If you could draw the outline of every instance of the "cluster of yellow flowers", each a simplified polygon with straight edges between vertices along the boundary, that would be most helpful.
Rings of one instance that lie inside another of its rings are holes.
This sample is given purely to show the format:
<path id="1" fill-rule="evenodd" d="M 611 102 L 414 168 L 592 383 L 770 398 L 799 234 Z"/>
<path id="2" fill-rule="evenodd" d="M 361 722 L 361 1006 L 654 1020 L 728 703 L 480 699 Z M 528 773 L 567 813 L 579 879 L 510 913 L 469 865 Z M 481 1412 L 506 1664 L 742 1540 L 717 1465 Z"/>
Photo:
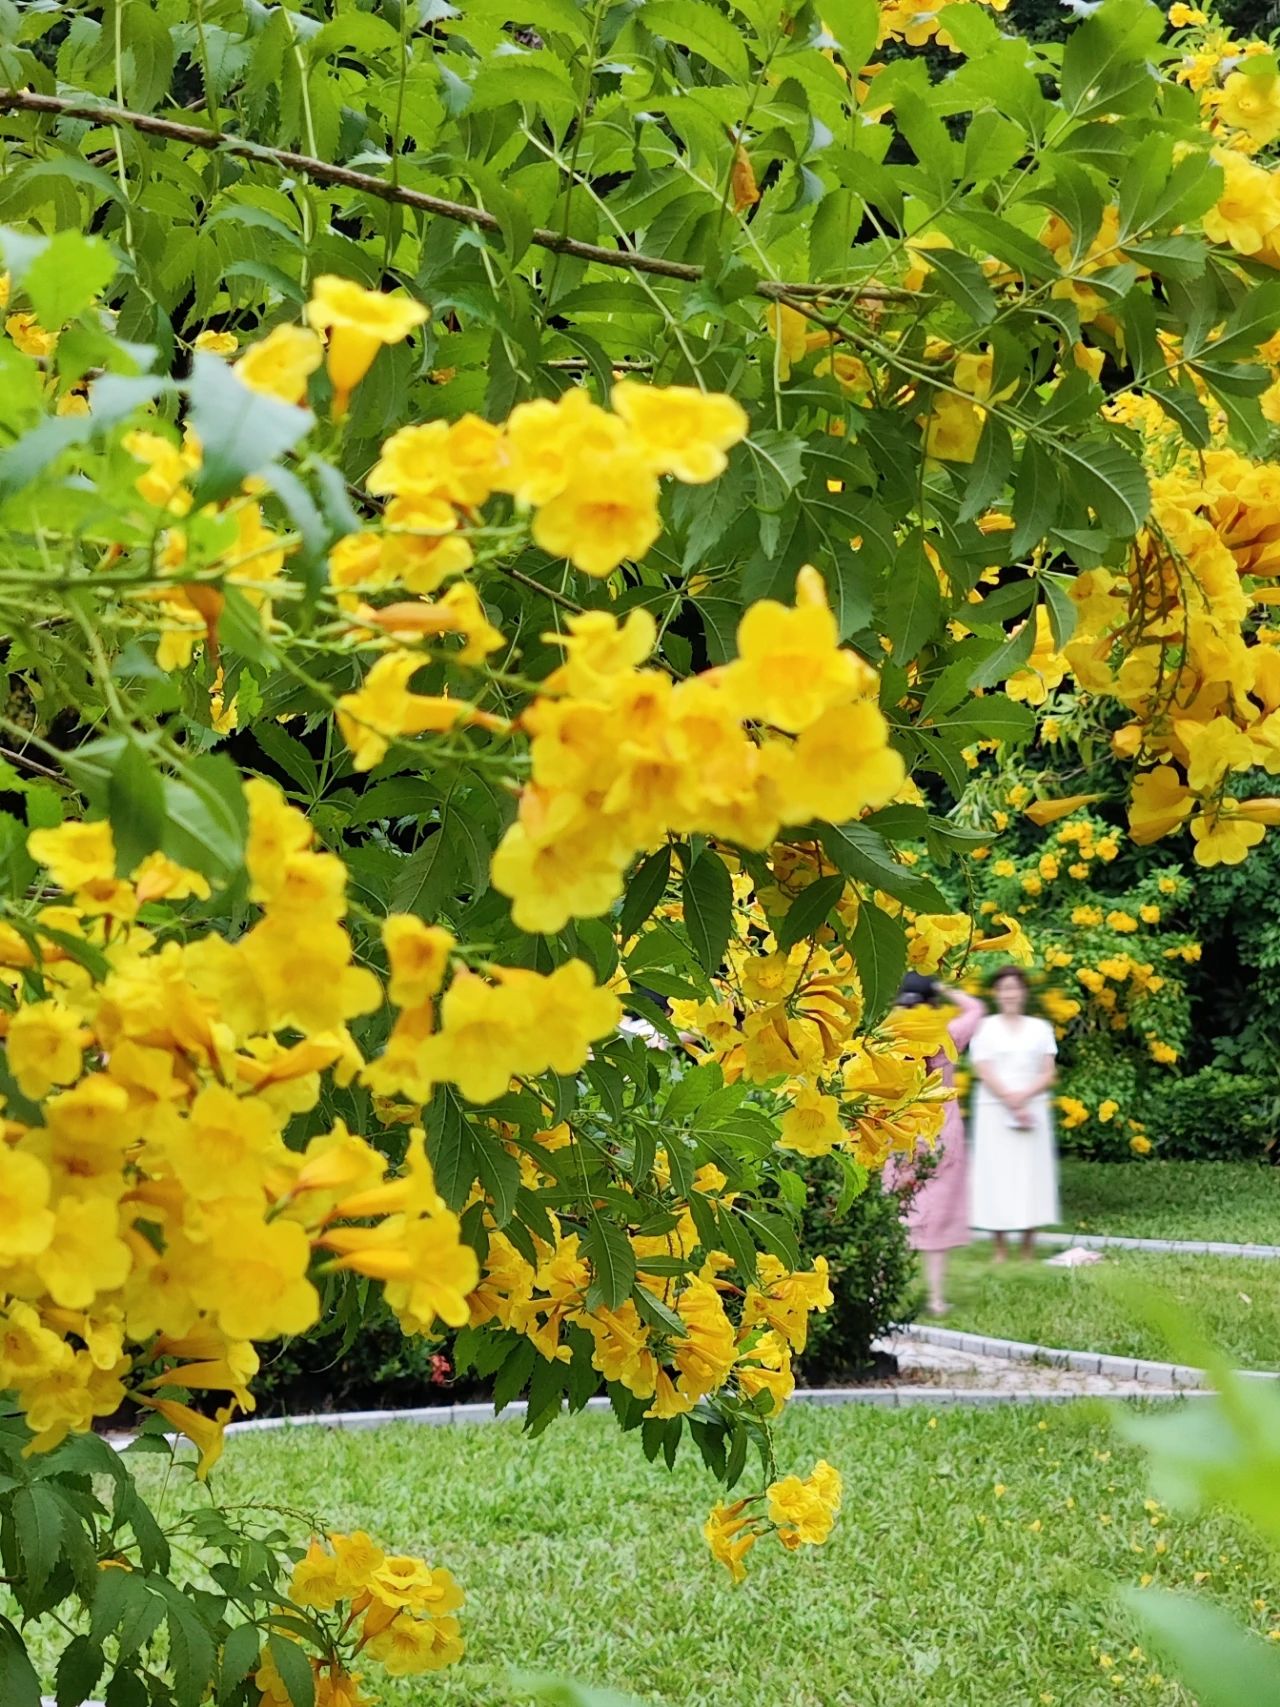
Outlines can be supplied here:
<path id="1" fill-rule="evenodd" d="M 362 1678 L 349 1670 L 350 1661 L 360 1655 L 376 1662 L 393 1678 L 441 1670 L 461 1659 L 465 1648 L 456 1614 L 465 1597 L 451 1573 L 410 1555 L 388 1555 L 365 1531 L 352 1534 L 330 1533 L 323 1540 L 315 1535 L 294 1569 L 289 1590 L 290 1600 L 312 1613 L 329 1640 L 325 1653 L 312 1659 L 316 1707 L 372 1707 L 375 1699 L 361 1692 Z M 291 1707 L 292 1698 L 267 1647 L 255 1676 L 263 1707 Z"/>
<path id="2" fill-rule="evenodd" d="M 927 1061 L 947 1047 L 945 1015 L 924 1009 L 898 1013 L 873 1033 L 862 1030 L 863 1005 L 856 965 L 846 943 L 826 928 L 818 941 L 780 948 L 775 932 L 779 920 L 813 882 L 833 873 L 815 854 L 780 845 L 771 852 L 773 886 L 758 894 L 746 873 L 734 876 L 736 936 L 728 944 L 724 964 L 713 980 L 713 1000 L 671 1002 L 672 1022 L 698 1040 L 698 1060 L 719 1062 L 726 1081 L 773 1087 L 784 1101 L 779 1140 L 782 1147 L 812 1158 L 843 1150 L 866 1168 L 879 1167 L 892 1151 L 909 1152 L 938 1134 L 949 1095 Z M 853 928 L 860 903 L 856 888 L 849 884 L 834 910 L 844 928 Z M 957 914 L 957 929 L 943 939 L 948 944 L 969 940 L 970 922 Z M 916 927 L 953 922 L 920 917 Z M 898 910 L 900 904 L 880 895 L 885 910 Z"/>
<path id="3" fill-rule="evenodd" d="M 1230 774 L 1257 767 L 1280 772 L 1280 658 L 1275 631 L 1255 626 L 1254 609 L 1274 597 L 1271 581 L 1280 571 L 1280 465 L 1253 462 L 1230 449 L 1215 447 L 1153 481 L 1153 513 L 1124 571 L 1094 569 L 1078 577 L 1071 590 L 1079 621 L 1063 657 L 1083 690 L 1121 702 L 1132 719 L 1113 738 L 1117 752 L 1147 765 L 1136 778 L 1130 815 L 1130 833 L 1140 845 L 1154 841 L 1189 820 L 1197 862 L 1205 866 L 1239 862 L 1262 839 L 1266 825 L 1280 821 L 1280 803 L 1270 799 L 1238 801 L 1229 794 Z"/>
<path id="4" fill-rule="evenodd" d="M 794 608 L 766 598 L 748 608 L 738 627 L 736 661 L 674 683 L 664 670 L 642 667 L 655 645 L 656 627 L 648 612 L 633 610 L 621 624 L 608 612 L 590 612 L 568 620 L 564 662 L 521 718 L 531 737 L 532 778 L 493 862 L 493 884 L 513 900 L 513 919 L 525 931 L 557 931 L 572 918 L 602 914 L 621 894 L 624 873 L 638 851 L 658 844 L 668 832 L 710 834 L 752 849 L 767 848 L 782 826 L 822 818 L 840 823 L 890 799 L 905 780 L 902 759 L 888 744 L 888 726 L 874 699 L 876 675 L 857 655 L 843 647 L 817 571 L 801 569 Z M 755 738 L 747 723 L 763 727 Z"/>
<path id="5" fill-rule="evenodd" d="M 127 1388 L 202 1446 L 202 1473 L 217 1454 L 221 1430 L 153 1389 L 177 1387 L 225 1392 L 246 1409 L 257 1360 L 251 1341 L 302 1332 L 317 1320 L 320 1299 L 308 1274 L 315 1255 L 384 1280 L 388 1300 L 410 1332 L 465 1321 L 479 1266 L 435 1189 L 417 1130 L 401 1172 L 340 1122 L 297 1152 L 283 1142 L 286 1122 L 316 1105 L 326 1070 L 342 1085 L 364 1070 L 375 1086 L 397 1079 L 396 1052 L 413 1031 L 415 1088 L 451 1081 L 475 1098 L 497 1095 L 517 1072 L 577 1071 L 594 1039 L 614 1030 L 621 1009 L 578 962 L 549 975 L 492 967 L 493 982 L 460 967 L 434 1012 L 450 963 L 452 938 L 408 916 L 386 920 L 390 997 L 402 1006 L 397 1035 L 382 1058 L 365 1068 L 347 1024 L 384 1003 L 382 980 L 356 963 L 344 923 L 346 868 L 337 856 L 314 849 L 309 823 L 268 783 L 249 781 L 247 866 L 257 920 L 233 942 L 210 930 L 184 944 L 163 929 L 162 903 L 208 895 L 206 880 L 156 853 L 121 879 L 108 823 L 72 823 L 31 833 L 30 848 L 65 897 L 42 905 L 28 925 L 0 924 L 0 966 L 14 1006 L 3 1017 L 8 1066 L 27 1107 L 9 1110 L 0 1157 L 1 1384 L 15 1390 L 41 1450 L 118 1408 Z"/>
<path id="6" fill-rule="evenodd" d="M 764 1493 L 729 1503 L 716 1503 L 703 1529 L 712 1556 L 729 1570 L 735 1584 L 746 1579 L 745 1557 L 762 1537 L 774 1534 L 782 1546 L 792 1551 L 804 1545 L 823 1545 L 829 1538 L 842 1502 L 843 1484 L 841 1473 L 824 1460 L 819 1460 L 808 1478 L 789 1476 L 772 1483 Z M 758 1509 L 762 1500 L 766 1510 Z"/>
<path id="7" fill-rule="evenodd" d="M 707 1246 L 688 1201 L 668 1192 L 672 1226 L 666 1233 L 627 1236 L 654 1309 L 643 1315 L 631 1298 L 611 1308 L 587 1302 L 592 1276 L 577 1233 L 565 1234 L 558 1216 L 551 1216 L 552 1240 L 533 1236 L 533 1263 L 487 1216 L 488 1250 L 479 1284 L 469 1300 L 471 1326 L 497 1325 L 525 1335 L 545 1360 L 569 1361 L 565 1329 L 584 1328 L 593 1342 L 592 1363 L 603 1376 L 649 1404 L 646 1416 L 662 1419 L 685 1415 L 702 1399 L 731 1382 L 763 1414 L 778 1414 L 795 1387 L 791 1354 L 805 1350 L 810 1312 L 827 1310 L 832 1301 L 826 1259 L 819 1256 L 809 1272 L 791 1272 L 771 1254 L 759 1257 L 757 1278 L 743 1289 L 719 1278 L 734 1262 L 725 1252 Z M 720 1169 L 707 1163 L 694 1174 L 694 1188 L 723 1214 L 732 1213 L 734 1198 Z M 551 1177 L 526 1153 L 521 1154 L 522 1179 L 529 1186 L 545 1185 Z M 701 1248 L 704 1256 L 697 1270 L 679 1282 L 668 1271 Z M 538 1142 L 551 1151 L 572 1141 L 564 1126 L 543 1133 Z M 736 1300 L 736 1322 L 726 1310 L 726 1299 Z M 666 1173 L 666 1158 L 659 1154 L 659 1173 Z"/>
<path id="8" fill-rule="evenodd" d="M 1183 55 L 1173 74 L 1177 80 L 1199 94 L 1202 117 L 1213 135 L 1224 144 L 1223 159 L 1252 154 L 1280 138 L 1280 80 L 1277 76 L 1274 50 L 1270 43 L 1259 39 L 1236 40 L 1206 10 L 1175 0 L 1169 11 L 1169 25 L 1183 33 L 1178 44 Z"/>

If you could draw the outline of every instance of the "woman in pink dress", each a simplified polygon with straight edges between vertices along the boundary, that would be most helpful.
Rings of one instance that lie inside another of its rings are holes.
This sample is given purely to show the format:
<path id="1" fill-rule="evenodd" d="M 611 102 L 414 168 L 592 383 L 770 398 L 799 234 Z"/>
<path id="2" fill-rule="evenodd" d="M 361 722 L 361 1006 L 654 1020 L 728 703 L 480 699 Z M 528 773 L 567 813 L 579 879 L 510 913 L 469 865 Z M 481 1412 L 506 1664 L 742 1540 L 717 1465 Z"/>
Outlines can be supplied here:
<path id="1" fill-rule="evenodd" d="M 911 1246 L 922 1254 L 929 1297 L 928 1312 L 935 1317 L 946 1314 L 945 1284 L 947 1251 L 970 1243 L 968 1161 L 963 1119 L 957 1101 L 948 1102 L 936 1146 L 922 1146 L 918 1154 L 933 1158 L 935 1164 L 922 1183 L 917 1184 L 913 1159 L 891 1157 L 883 1172 L 886 1189 L 902 1191 L 908 1197 L 904 1213 Z M 964 1050 L 987 1012 L 983 1002 L 919 974 L 909 973 L 904 980 L 896 1002 L 897 1007 L 945 1004 L 958 1010 L 946 1027 L 958 1054 Z M 955 1066 L 944 1052 L 929 1059 L 930 1070 L 940 1070 L 944 1084 L 953 1084 Z"/>

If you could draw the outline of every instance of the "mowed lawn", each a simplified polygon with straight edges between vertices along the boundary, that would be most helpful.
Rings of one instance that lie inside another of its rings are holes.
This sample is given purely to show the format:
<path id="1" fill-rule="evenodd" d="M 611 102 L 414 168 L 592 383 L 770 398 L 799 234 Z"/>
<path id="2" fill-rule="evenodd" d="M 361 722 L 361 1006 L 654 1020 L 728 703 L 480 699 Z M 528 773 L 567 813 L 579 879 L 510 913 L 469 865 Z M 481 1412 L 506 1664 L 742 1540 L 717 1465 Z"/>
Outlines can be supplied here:
<path id="1" fill-rule="evenodd" d="M 636 1438 L 622 1436 L 608 1415 L 565 1419 L 535 1443 L 523 1440 L 514 1424 L 433 1428 L 398 1425 L 356 1434 L 307 1429 L 233 1438 L 217 1474 L 223 1501 L 262 1500 L 319 1512 L 335 1528 L 365 1527 L 387 1544 L 448 1565 L 466 1586 L 468 1657 L 456 1672 L 397 1683 L 377 1677 L 375 1693 L 401 1707 L 521 1707 L 530 1698 L 510 1681 L 512 1666 L 537 1669 L 673 1707 L 1082 1707 L 1105 1702 L 1187 1703 L 1112 1592 L 1115 1584 L 1199 1585 L 1265 1632 L 1273 1622 L 1264 1600 L 1276 1587 L 1260 1547 L 1226 1516 L 1186 1520 L 1146 1507 L 1145 1459 L 1114 1436 L 1103 1410 L 1087 1405 L 889 1412 L 860 1407 L 792 1408 L 777 1433 L 781 1467 L 805 1471 L 823 1455 L 846 1476 L 845 1514 L 830 1545 L 791 1556 L 761 1543 L 740 1589 L 707 1556 L 699 1527 L 717 1489 L 692 1452 L 672 1472 L 645 1463 Z"/>
<path id="2" fill-rule="evenodd" d="M 1151 1161 L 1111 1164 L 1085 1161 L 1066 1157 L 1061 1167 L 1063 1227 L 1068 1230 L 1146 1238 L 1202 1240 L 1280 1245 L 1280 1167 L 1254 1163 Z"/>
<path id="3" fill-rule="evenodd" d="M 1183 1256 L 1110 1249 L 1097 1264 L 1074 1269 L 1048 1266 L 1043 1248 L 1030 1265 L 1013 1256 L 1005 1265 L 992 1264 L 989 1244 L 977 1243 L 954 1257 L 947 1291 L 953 1307 L 943 1326 L 1038 1344 L 1181 1362 L 1186 1360 L 1144 1315 L 1144 1298 L 1156 1292 L 1176 1304 L 1180 1318 L 1203 1329 L 1214 1345 L 1239 1367 L 1280 1370 L 1280 1261 L 1214 1256 Z"/>

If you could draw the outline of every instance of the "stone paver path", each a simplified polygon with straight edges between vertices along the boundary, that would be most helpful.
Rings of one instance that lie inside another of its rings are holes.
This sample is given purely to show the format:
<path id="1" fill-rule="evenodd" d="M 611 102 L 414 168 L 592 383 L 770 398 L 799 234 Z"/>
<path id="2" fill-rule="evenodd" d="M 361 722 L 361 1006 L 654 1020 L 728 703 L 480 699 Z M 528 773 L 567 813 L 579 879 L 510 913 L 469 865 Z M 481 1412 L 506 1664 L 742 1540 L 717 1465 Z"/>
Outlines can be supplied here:
<path id="1" fill-rule="evenodd" d="M 1169 1395 L 1186 1389 L 1117 1374 L 1053 1366 L 1038 1362 L 1024 1362 L 961 1347 L 932 1343 L 905 1333 L 879 1341 L 878 1348 L 897 1357 L 903 1382 L 1004 1394 L 1033 1393 L 1047 1397 L 1079 1396 L 1142 1397 Z"/>

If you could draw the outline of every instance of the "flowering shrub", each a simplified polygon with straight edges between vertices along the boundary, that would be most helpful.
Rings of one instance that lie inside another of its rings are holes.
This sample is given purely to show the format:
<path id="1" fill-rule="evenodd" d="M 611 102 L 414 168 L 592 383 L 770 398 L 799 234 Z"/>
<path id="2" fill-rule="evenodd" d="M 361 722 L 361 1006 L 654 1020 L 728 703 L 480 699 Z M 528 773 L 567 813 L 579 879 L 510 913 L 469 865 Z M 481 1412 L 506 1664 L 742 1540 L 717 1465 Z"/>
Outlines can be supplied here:
<path id="1" fill-rule="evenodd" d="M 207 1475 L 233 1409 L 251 1409 L 259 1343 L 377 1308 L 526 1406 L 531 1433 L 604 1386 L 621 1424 L 671 1461 L 686 1434 L 729 1486 L 758 1450 L 765 1487 L 716 1508 L 707 1539 L 736 1577 L 754 1542 L 822 1543 L 841 1499 L 836 1469 L 780 1475 L 770 1436 L 829 1277 L 798 1241 L 810 1158 L 833 1156 L 849 1199 L 883 1160 L 938 1130 L 937 1015 L 886 1015 L 904 968 L 960 967 L 969 952 L 1031 957 L 1019 878 L 977 919 L 931 877 L 992 835 L 949 814 L 974 743 L 1025 741 L 1065 676 L 1131 714 L 1135 837 L 1191 826 L 1201 863 L 1234 859 L 1259 839 L 1271 808 L 1224 794 L 1236 764 L 1270 754 L 1272 642 L 1250 614 L 1271 566 L 1270 465 L 1259 459 L 1274 327 L 1268 50 L 1188 82 L 1153 6 L 1110 0 L 1056 55 L 1003 35 L 994 6 L 952 5 L 935 19 L 861 0 L 837 17 L 689 0 L 535 8 L 532 31 L 490 16 L 164 5 L 0 12 L 6 337 L 0 345 L 0 611 L 9 643 L 0 964 L 4 968 L 3 1335 L 16 1467 L 0 1540 L 32 1617 L 79 1597 L 89 1621 L 64 1654 L 67 1701 L 111 1670 L 111 1702 L 356 1702 L 365 1659 L 399 1671 L 454 1662 L 461 1652 L 452 1579 L 293 1513 L 256 1549 L 207 1513 L 218 1592 L 171 1581 L 168 1541 L 127 1477 L 105 1528 L 84 1477 L 92 1425 L 128 1400 L 196 1443 Z M 1170 978 L 1105 914 L 1088 943 L 1089 1000 L 1160 1048 L 1180 1047 Z M 29 1707 L 38 1685 L 15 1628 L 0 1624 L 7 1696 Z M 925 37 L 957 60 L 942 80 L 906 52 Z M 623 1026 L 624 1014 L 697 1062 L 688 1072 Z M 147 1575 L 145 1616 L 103 1585 Z"/>

